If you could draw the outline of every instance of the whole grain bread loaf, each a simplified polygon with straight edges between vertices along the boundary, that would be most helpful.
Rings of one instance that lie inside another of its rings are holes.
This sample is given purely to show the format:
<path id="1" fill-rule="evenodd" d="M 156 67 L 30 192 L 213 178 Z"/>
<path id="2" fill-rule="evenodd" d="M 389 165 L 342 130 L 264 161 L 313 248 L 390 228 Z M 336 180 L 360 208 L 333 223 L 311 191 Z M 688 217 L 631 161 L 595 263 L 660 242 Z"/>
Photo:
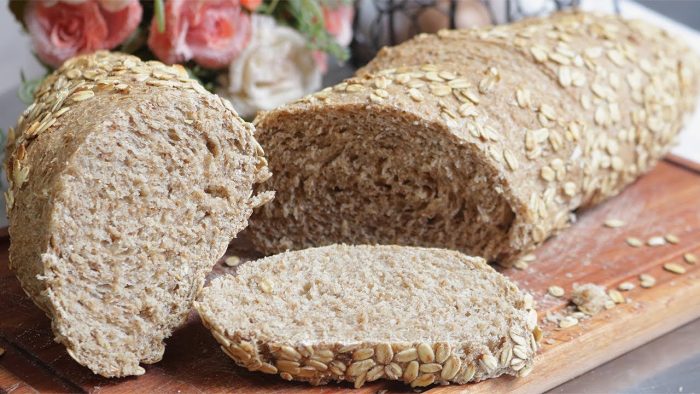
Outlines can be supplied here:
<path id="1" fill-rule="evenodd" d="M 275 175 L 264 187 L 277 192 L 275 201 L 254 212 L 248 235 L 261 252 L 269 253 L 339 242 L 447 247 L 508 264 L 572 223 L 572 212 L 595 204 L 614 195 L 649 169 L 667 152 L 688 113 L 694 108 L 700 80 L 697 56 L 670 35 L 645 23 L 586 13 L 565 13 L 546 18 L 479 30 L 443 31 L 435 35 L 423 35 L 396 47 L 386 49 L 357 76 L 284 107 L 260 115 L 256 120 L 259 140 L 271 157 L 270 166 Z"/>
<path id="2" fill-rule="evenodd" d="M 335 381 L 351 381 L 357 387 L 380 378 L 400 380 L 416 388 L 432 384 L 465 383 L 504 375 L 524 375 L 530 372 L 541 334 L 531 296 L 523 293 L 510 281 L 487 265 L 483 259 L 468 257 L 458 252 L 439 249 L 393 246 L 331 246 L 284 253 L 244 264 L 238 268 L 236 274 L 215 279 L 202 292 L 195 305 L 203 322 L 212 332 L 224 352 L 239 365 L 253 371 L 280 375 L 283 379 L 307 381 L 315 385 Z"/>
<path id="3" fill-rule="evenodd" d="M 152 363 L 161 359 L 164 349 L 163 339 L 186 318 L 195 296 L 204 284 L 204 276 L 224 252 L 228 243 L 246 224 L 253 209 L 271 198 L 270 193 L 253 195 L 252 186 L 270 176 L 261 148 L 253 136 L 253 126 L 242 121 L 228 104 L 189 78 L 182 67 L 167 67 L 157 62 L 142 63 L 137 57 L 103 52 L 71 59 L 43 81 L 35 95 L 35 101 L 20 118 L 15 132 L 11 132 L 6 165 L 10 186 L 6 196 L 11 235 L 10 264 L 25 291 L 52 320 L 53 333 L 75 360 L 106 377 L 144 374 L 139 362 Z"/>

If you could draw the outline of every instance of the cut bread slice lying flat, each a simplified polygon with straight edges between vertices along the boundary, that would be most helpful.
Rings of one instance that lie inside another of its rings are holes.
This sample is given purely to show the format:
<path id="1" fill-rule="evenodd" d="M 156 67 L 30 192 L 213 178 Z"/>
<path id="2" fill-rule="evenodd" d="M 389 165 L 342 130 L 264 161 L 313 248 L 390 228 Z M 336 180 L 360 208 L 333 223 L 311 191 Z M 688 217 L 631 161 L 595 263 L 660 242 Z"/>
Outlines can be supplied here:
<path id="1" fill-rule="evenodd" d="M 540 334 L 531 296 L 520 291 L 513 283 L 486 264 L 484 260 L 448 250 L 397 246 L 331 246 L 283 253 L 245 264 L 233 275 L 217 278 L 203 290 L 195 304 L 203 322 L 212 332 L 224 352 L 238 364 L 250 370 L 279 375 L 284 379 L 307 381 L 314 385 L 337 381 L 351 381 L 356 387 L 380 378 L 403 381 L 415 388 L 436 383 L 466 383 L 504 375 L 525 375 L 530 371 Z"/>

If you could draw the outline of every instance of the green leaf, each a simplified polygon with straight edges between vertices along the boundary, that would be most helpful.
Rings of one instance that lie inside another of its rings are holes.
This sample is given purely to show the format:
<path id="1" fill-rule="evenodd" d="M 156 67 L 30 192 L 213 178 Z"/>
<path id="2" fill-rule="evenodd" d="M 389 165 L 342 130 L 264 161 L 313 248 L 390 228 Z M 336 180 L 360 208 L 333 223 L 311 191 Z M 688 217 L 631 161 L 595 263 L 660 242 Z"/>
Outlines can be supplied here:
<path id="1" fill-rule="evenodd" d="M 154 15 L 156 19 L 157 28 L 158 32 L 163 33 L 166 27 L 165 24 L 166 24 L 164 12 L 164 5 L 163 0 L 155 0 L 154 4 L 155 6 L 154 11 Z"/>
<path id="2" fill-rule="evenodd" d="M 24 103 L 28 105 L 32 103 L 34 99 L 34 93 L 39 85 L 43 80 L 46 77 L 44 76 L 34 79 L 27 79 L 25 76 L 23 71 L 20 71 L 21 83 L 17 93 L 19 99 Z"/>
<path id="3" fill-rule="evenodd" d="M 121 45 L 119 51 L 126 53 L 133 54 L 143 46 L 147 39 L 144 29 L 138 26 L 134 31 Z"/>
<path id="4" fill-rule="evenodd" d="M 298 31 L 308 39 L 311 48 L 323 51 L 328 53 L 343 61 L 349 59 L 349 53 L 348 49 L 341 46 L 337 43 L 335 39 L 325 28 L 325 24 L 322 10 L 318 0 L 288 0 L 280 3 L 275 12 L 275 17 L 280 21 L 285 22 Z"/>
<path id="5" fill-rule="evenodd" d="M 258 8 L 257 12 L 264 14 L 270 15 L 274 13 L 276 9 L 279 2 L 279 0 L 271 0 L 270 3 L 264 4 L 266 3 L 260 4 L 262 5 Z"/>
<path id="6" fill-rule="evenodd" d="M 1 127 L 0 130 L 0 147 L 5 147 L 6 142 L 7 138 L 7 134 Z M 3 153 L 4 153 L 4 149 L 0 149 L 0 155 L 4 156 Z"/>
<path id="7" fill-rule="evenodd" d="M 213 93 L 215 93 L 216 87 L 220 85 L 220 81 L 219 79 L 222 73 L 221 70 L 209 69 L 203 67 L 191 61 L 184 65 L 183 65 L 188 73 L 190 77 L 198 81 L 204 88 Z"/>

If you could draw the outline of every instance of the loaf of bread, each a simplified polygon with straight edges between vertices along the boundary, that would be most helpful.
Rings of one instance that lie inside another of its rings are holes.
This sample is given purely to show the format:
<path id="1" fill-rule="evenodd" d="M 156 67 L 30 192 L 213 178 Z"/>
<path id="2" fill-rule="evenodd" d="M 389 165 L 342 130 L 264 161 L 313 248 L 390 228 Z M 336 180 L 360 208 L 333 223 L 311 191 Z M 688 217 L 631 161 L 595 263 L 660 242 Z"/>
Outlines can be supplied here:
<path id="1" fill-rule="evenodd" d="M 449 248 L 509 264 L 572 222 L 572 212 L 590 206 L 616 194 L 650 168 L 667 152 L 686 116 L 694 108 L 700 74 L 697 56 L 667 33 L 645 23 L 585 13 L 563 13 L 547 18 L 478 30 L 443 31 L 435 35 L 423 35 L 396 47 L 386 49 L 355 77 L 289 105 L 260 115 L 256 120 L 259 140 L 268 153 L 273 177 L 264 187 L 277 192 L 275 200 L 254 213 L 248 234 L 256 247 L 266 253 L 336 243 L 400 244 Z"/>
<path id="2" fill-rule="evenodd" d="M 416 388 L 432 384 L 465 383 L 504 375 L 524 375 L 529 373 L 541 334 L 531 296 L 523 293 L 510 281 L 487 265 L 483 259 L 468 257 L 458 252 L 439 249 L 393 246 L 331 246 L 284 253 L 241 265 L 236 274 L 215 279 L 202 292 L 195 305 L 203 322 L 212 332 L 224 352 L 238 364 L 250 370 L 279 375 L 284 379 L 306 381 L 315 385 L 335 381 L 351 381 L 357 387 L 380 378 L 400 380 Z"/>
<path id="3" fill-rule="evenodd" d="M 242 121 L 228 104 L 189 78 L 183 68 L 142 61 L 132 56 L 101 52 L 72 59 L 44 80 L 35 94 L 35 101 L 20 118 L 15 132 L 10 135 L 6 167 L 10 184 L 6 197 L 11 236 L 10 265 L 25 291 L 51 319 L 55 337 L 75 360 L 102 376 L 113 377 L 145 373 L 139 363 L 159 362 L 164 350 L 163 340 L 184 320 L 211 267 L 225 251 L 230 240 L 245 226 L 253 208 L 271 199 L 270 193 L 254 195 L 252 187 L 270 176 L 262 149 L 253 137 L 253 126 Z"/>

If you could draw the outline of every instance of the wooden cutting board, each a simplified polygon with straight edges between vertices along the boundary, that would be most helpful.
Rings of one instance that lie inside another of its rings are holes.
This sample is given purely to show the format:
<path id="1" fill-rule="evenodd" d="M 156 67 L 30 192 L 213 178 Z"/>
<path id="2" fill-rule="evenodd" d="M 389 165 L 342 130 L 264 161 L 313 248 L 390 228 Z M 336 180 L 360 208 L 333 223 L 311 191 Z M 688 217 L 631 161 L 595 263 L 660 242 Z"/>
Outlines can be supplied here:
<path id="1" fill-rule="evenodd" d="M 526 270 L 507 269 L 503 272 L 533 294 L 542 318 L 549 312 L 556 312 L 566 307 L 568 300 L 545 295 L 549 285 L 563 286 L 568 295 L 574 283 L 595 283 L 611 288 L 625 280 L 637 285 L 634 290 L 623 293 L 629 301 L 568 329 L 560 329 L 551 323 L 543 322 L 545 337 L 533 372 L 525 378 L 504 377 L 467 386 L 470 393 L 490 393 L 499 391 L 540 392 L 549 389 L 700 316 L 700 266 L 683 263 L 683 254 L 691 252 L 700 256 L 700 167 L 671 158 L 662 162 L 649 174 L 631 186 L 619 196 L 580 215 L 576 225 L 548 242 L 536 252 L 537 258 Z M 0 345 L 7 351 L 0 359 L 0 390 L 17 392 L 48 391 L 97 391 L 114 393 L 153 392 L 328 393 L 350 392 L 371 394 L 383 388 L 393 392 L 407 391 L 404 385 L 379 381 L 353 391 L 347 383 L 313 387 L 304 384 L 286 382 L 275 376 L 251 373 L 235 366 L 221 351 L 195 315 L 168 340 L 166 352 L 162 362 L 146 367 L 147 373 L 142 377 L 109 380 L 97 377 L 73 361 L 61 346 L 53 342 L 49 321 L 26 297 L 7 267 L 8 239 L 2 239 L 0 244 Z M 632 236 L 645 240 L 671 233 L 679 237 L 681 242 L 675 245 L 631 247 L 624 242 L 627 237 Z M 642 273 L 652 274 L 658 283 L 651 289 L 640 289 L 638 277 Z M 668 262 L 676 262 L 688 270 L 683 276 L 667 272 L 661 266 Z M 628 223 L 623 227 L 613 229 L 602 226 L 607 218 L 618 218 Z M 463 391 L 465 386 L 443 386 L 430 389 L 436 394 Z M 219 263 L 213 276 L 232 270 Z"/>

